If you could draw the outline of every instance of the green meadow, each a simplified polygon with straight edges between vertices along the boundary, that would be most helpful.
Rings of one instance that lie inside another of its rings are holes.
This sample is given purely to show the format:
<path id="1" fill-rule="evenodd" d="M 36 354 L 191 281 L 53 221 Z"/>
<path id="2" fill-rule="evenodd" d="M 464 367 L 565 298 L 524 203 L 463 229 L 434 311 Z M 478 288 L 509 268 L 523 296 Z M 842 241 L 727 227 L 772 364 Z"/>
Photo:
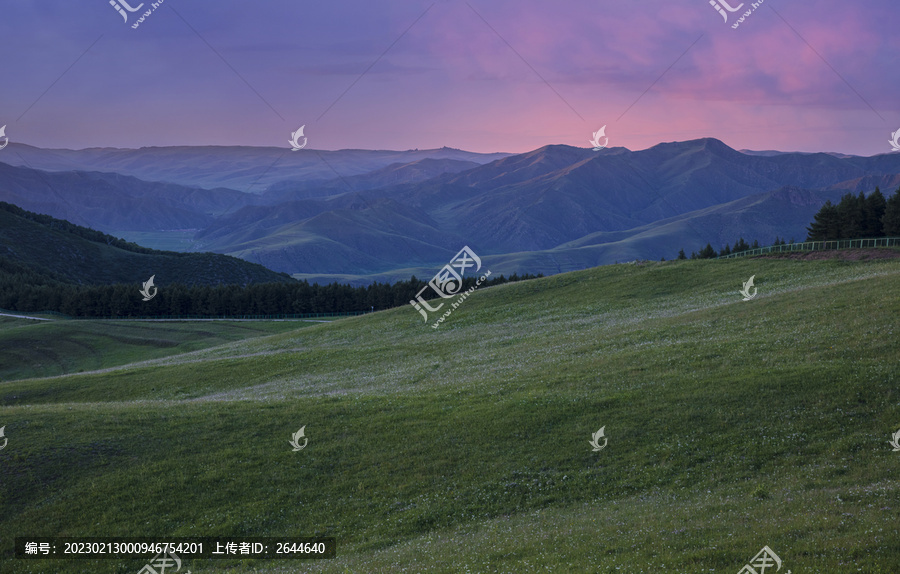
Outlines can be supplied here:
<path id="1" fill-rule="evenodd" d="M 36 324 L 15 320 L 0 322 L 4 372 L 0 386 L 0 423 L 9 442 L 0 453 L 0 573 L 88 572 L 136 573 L 146 560 L 23 560 L 12 557 L 15 536 L 335 536 L 338 558 L 318 561 L 187 560 L 182 573 L 435 572 L 736 573 L 765 545 L 785 561 L 781 573 L 900 573 L 900 455 L 887 443 L 900 426 L 900 259 L 856 262 L 737 259 L 620 264 L 477 290 L 435 330 L 410 306 L 326 323 L 158 324 L 75 321 Z M 38 341 L 61 364 L 48 371 L 39 353 L 28 354 L 26 340 Z M 737 290 L 754 274 L 758 297 L 744 302 Z M 295 453 L 287 441 L 303 425 L 309 444 Z M 595 453 L 588 440 L 603 426 L 608 446 Z M 173 346 L 148 342 L 169 337 Z"/>
<path id="2" fill-rule="evenodd" d="M 47 322 L 0 316 L 0 382 L 26 378 L 55 376 L 101 369 L 171 356 L 220 345 L 224 343 L 292 330 L 316 324 L 312 322 L 286 321 L 257 322 L 235 321 L 201 321 L 193 322 L 171 321 L 78 321 L 72 320 Z M 51 315 L 36 315 L 42 317 L 54 317 Z M 27 317 L 35 314 L 21 313 Z"/>

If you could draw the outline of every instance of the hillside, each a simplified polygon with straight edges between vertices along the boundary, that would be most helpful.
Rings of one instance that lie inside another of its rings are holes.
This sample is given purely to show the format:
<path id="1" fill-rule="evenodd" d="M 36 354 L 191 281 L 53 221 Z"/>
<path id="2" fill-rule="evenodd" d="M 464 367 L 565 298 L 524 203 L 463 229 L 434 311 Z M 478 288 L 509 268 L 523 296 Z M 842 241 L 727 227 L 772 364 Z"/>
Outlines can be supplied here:
<path id="1" fill-rule="evenodd" d="M 0 163 L 0 200 L 26 209 L 60 218 L 109 233 L 118 230 L 142 231 L 159 230 L 200 229 L 212 223 L 221 212 L 254 203 L 254 196 L 229 189 L 208 190 L 174 184 L 152 182 L 112 173 L 90 172 L 47 172 Z"/>
<path id="2" fill-rule="evenodd" d="M 208 250 L 237 255 L 285 272 L 325 281 L 341 275 L 401 276 L 409 270 L 423 271 L 423 261 L 437 267 L 455 251 L 432 238 L 453 238 L 456 244 L 465 244 L 503 268 L 503 272 L 559 272 L 626 260 L 673 258 L 680 247 L 697 250 L 708 242 L 718 247 L 744 236 L 769 244 L 777 236 L 803 238 L 811 216 L 828 199 L 839 197 L 837 190 L 892 183 L 900 172 L 900 155 L 839 158 L 829 154 L 785 154 L 761 156 L 741 154 L 713 138 L 667 143 L 636 152 L 616 148 L 600 152 L 558 144 L 507 157 L 457 173 L 446 173 L 424 181 L 366 189 L 329 198 L 243 208 L 223 217 L 196 235 L 197 244 Z M 343 223 L 335 228 L 309 224 L 330 215 Z M 339 212 L 352 205 L 355 210 L 352 219 Z M 383 209 L 385 199 L 397 207 Z"/>
<path id="3" fill-rule="evenodd" d="M 27 158 L 29 167 L 0 164 L 0 198 L 33 211 L 53 215 L 149 246 L 226 254 L 316 282 L 344 281 L 361 284 L 430 274 L 466 244 L 504 272 L 556 273 L 626 260 L 672 258 L 682 246 L 690 252 L 708 243 L 717 248 L 742 236 L 770 244 L 776 236 L 802 239 L 812 214 L 828 199 L 837 199 L 839 191 L 870 192 L 878 185 L 887 193 L 900 186 L 900 154 L 865 157 L 817 153 L 740 153 L 712 137 L 688 141 L 662 143 L 640 152 L 616 147 L 600 151 L 553 144 L 522 154 L 476 154 L 450 149 L 397 152 L 357 150 L 287 152 L 268 148 L 144 148 L 140 150 L 42 150 L 22 145 L 3 157 L 11 161 Z"/>
<path id="4" fill-rule="evenodd" d="M 140 283 L 155 274 L 157 286 L 176 283 L 191 285 L 239 284 L 293 281 L 289 277 L 272 271 L 262 266 L 224 255 L 210 253 L 180 253 L 151 250 L 130 244 L 99 232 L 44 215 L 35 214 L 0 201 L 0 271 L 7 273 L 27 273 L 32 275 L 32 279 L 51 280 L 77 284 L 91 284 Z"/>
<path id="5" fill-rule="evenodd" d="M 759 235 L 745 236 L 748 241 L 761 238 L 764 245 L 778 237 L 793 238 L 800 242 L 806 238 L 807 227 L 825 200 L 837 201 L 847 191 L 829 190 L 812 190 L 790 187 L 783 187 L 773 191 L 749 196 L 726 203 L 688 213 L 624 231 L 593 233 L 550 250 L 505 254 L 491 259 L 492 267 L 504 274 L 518 268 L 529 268 L 545 274 L 549 274 L 580 269 L 601 263 L 622 262 L 645 258 L 653 260 L 674 258 L 681 247 L 689 253 L 700 248 L 706 240 L 713 245 L 735 244 L 737 230 L 751 228 Z"/>
<path id="6" fill-rule="evenodd" d="M 0 572 L 137 572 L 142 561 L 18 561 L 11 559 L 12 534 L 85 536 L 328 535 L 338 538 L 338 557 L 330 561 L 187 561 L 193 572 L 605 572 L 736 572 L 765 545 L 784 560 L 783 573 L 900 572 L 898 456 L 887 443 L 900 426 L 900 342 L 900 261 L 810 261 L 739 259 L 614 265 L 476 291 L 436 330 L 409 306 L 108 371 L 0 384 L 0 416 L 10 443 L 0 454 Z M 753 274 L 760 293 L 753 301 L 742 301 L 737 289 Z M 310 444 L 294 453 L 287 441 L 302 426 Z M 587 442 L 603 426 L 609 444 L 596 453 Z"/>
<path id="7" fill-rule="evenodd" d="M 471 161 L 426 158 L 408 163 L 395 163 L 365 174 L 323 181 L 289 180 L 270 185 L 260 199 L 263 203 L 270 205 L 292 200 L 331 196 L 343 193 L 396 185 L 421 182 L 448 173 L 455 173 L 478 167 L 479 163 Z"/>
<path id="8" fill-rule="evenodd" d="M 734 244 L 739 229 L 750 229 L 759 235 L 745 235 L 746 240 L 760 239 L 763 244 L 771 242 L 777 237 L 805 239 L 808 225 L 825 200 L 836 202 L 849 190 L 860 191 L 859 186 L 866 185 L 863 181 L 852 180 L 831 188 L 816 190 L 785 187 L 621 231 L 592 233 L 552 249 L 485 255 L 484 259 L 495 273 L 509 274 L 525 269 L 548 275 L 588 268 L 597 265 L 645 259 L 654 260 L 674 258 L 681 247 L 688 252 L 700 249 L 707 241 L 714 245 Z M 409 267 L 368 275 L 332 273 L 294 274 L 295 277 L 323 283 L 338 281 L 343 283 L 362 284 L 374 280 L 393 282 L 413 276 L 428 277 L 436 267 L 412 263 Z M 287 255 L 285 251 L 272 253 L 253 250 L 253 241 L 241 245 L 269 267 L 278 268 Z M 374 227 L 369 243 L 360 242 L 372 253 L 384 228 Z M 344 226 L 342 233 L 344 237 L 354 232 L 364 232 L 365 226 Z M 334 243 L 328 245 L 323 240 L 320 254 L 332 252 Z M 285 204 L 281 215 L 292 213 L 294 204 Z M 430 221 L 424 213 L 417 221 L 422 226 Z M 463 237 L 444 237 L 462 245 Z M 894 178 L 877 178 L 881 182 L 892 183 Z M 216 226 L 216 233 L 228 233 L 220 226 Z M 320 236 L 314 235 L 306 241 L 318 241 Z M 315 267 L 316 259 L 310 261 L 309 267 Z M 381 259 L 390 259 L 385 251 Z M 330 200 L 337 203 L 344 196 Z"/>
<path id="9" fill-rule="evenodd" d="M 35 377 L 48 377 L 95 370 L 188 353 L 234 341 L 301 328 L 314 323 L 298 321 L 242 322 L 219 321 L 213 322 L 157 322 L 97 321 L 84 322 L 55 319 L 52 323 L 44 324 L 29 320 L 0 316 L 0 382 Z"/>
<path id="10" fill-rule="evenodd" d="M 718 248 L 742 236 L 770 244 L 777 237 L 802 239 L 812 214 L 839 191 L 870 192 L 879 185 L 886 194 L 900 186 L 900 153 L 866 157 L 816 153 L 740 153 L 712 137 L 661 144 L 639 151 L 617 148 L 599 150 L 552 144 L 521 154 L 476 154 L 450 149 L 396 152 L 363 150 L 322 151 L 232 147 L 53 150 L 14 146 L 5 161 L 29 160 L 27 166 L 0 165 L 0 199 L 153 247 L 227 254 L 282 272 L 320 282 L 345 281 L 366 285 L 374 280 L 408 278 L 411 273 L 427 276 L 466 244 L 506 273 L 562 272 L 626 260 L 672 258 L 682 246 L 689 252 L 709 243 Z"/>

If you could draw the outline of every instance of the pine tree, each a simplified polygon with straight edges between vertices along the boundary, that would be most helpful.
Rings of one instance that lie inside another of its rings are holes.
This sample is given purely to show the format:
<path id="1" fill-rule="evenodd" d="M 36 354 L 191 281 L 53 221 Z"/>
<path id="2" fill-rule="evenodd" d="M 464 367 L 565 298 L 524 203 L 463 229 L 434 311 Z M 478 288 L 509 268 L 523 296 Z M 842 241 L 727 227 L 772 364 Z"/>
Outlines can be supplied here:
<path id="1" fill-rule="evenodd" d="M 886 200 L 878 187 L 865 199 L 864 210 L 864 226 L 863 237 L 872 238 L 882 237 L 884 235 L 882 219 L 884 215 L 886 207 Z"/>
<path id="2" fill-rule="evenodd" d="M 807 241 L 820 241 L 824 240 L 837 239 L 840 234 L 841 226 L 837 207 L 828 199 L 820 210 L 814 215 L 814 220 L 807 228 L 808 234 Z"/>
<path id="3" fill-rule="evenodd" d="M 843 196 L 837 207 L 840 224 L 840 230 L 837 236 L 830 239 L 852 239 L 861 237 L 864 223 L 864 212 L 865 198 L 861 191 L 858 197 L 849 192 Z"/>
<path id="4" fill-rule="evenodd" d="M 677 258 L 679 260 L 683 260 L 687 259 L 687 257 L 685 253 L 683 247 L 681 250 L 680 248 Z"/>
<path id="5" fill-rule="evenodd" d="M 900 187 L 887 201 L 884 214 L 882 218 L 883 228 L 883 232 L 885 236 L 894 237 L 900 236 Z"/>
<path id="6" fill-rule="evenodd" d="M 716 258 L 716 253 L 714 249 L 709 242 L 707 245 L 701 250 L 699 254 L 699 258 L 704 259 Z"/>

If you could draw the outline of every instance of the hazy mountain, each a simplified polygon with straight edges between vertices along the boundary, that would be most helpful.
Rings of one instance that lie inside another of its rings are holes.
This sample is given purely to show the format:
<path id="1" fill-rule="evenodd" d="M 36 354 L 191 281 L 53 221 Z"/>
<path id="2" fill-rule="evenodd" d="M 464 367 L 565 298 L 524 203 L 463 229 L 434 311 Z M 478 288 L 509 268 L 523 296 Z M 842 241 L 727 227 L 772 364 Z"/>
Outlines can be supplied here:
<path id="1" fill-rule="evenodd" d="M 529 153 L 510 157 L 454 175 L 445 175 L 423 183 L 362 192 L 368 197 L 385 196 L 422 209 L 438 222 L 444 230 L 465 237 L 488 252 L 513 252 L 549 249 L 594 232 L 624 230 L 786 186 L 814 189 L 867 175 L 900 173 L 900 155 L 841 159 L 825 154 L 787 154 L 771 157 L 748 156 L 735 151 L 716 139 L 704 139 L 687 142 L 663 144 L 638 152 L 599 152 L 566 146 L 548 146 Z"/>
<path id="2" fill-rule="evenodd" d="M 44 149 L 11 142 L 0 158 L 8 164 L 47 171 L 90 171 L 113 172 L 149 181 L 166 182 L 209 189 L 223 187 L 250 193 L 261 193 L 271 185 L 285 181 L 326 181 L 368 173 L 395 164 L 406 164 L 426 159 L 463 161 L 483 164 L 508 155 L 503 153 L 481 154 L 449 148 L 399 151 L 381 150 L 345 150 L 331 151 L 314 149 L 314 137 L 309 132 L 310 146 L 293 153 L 287 144 L 289 134 L 285 133 L 285 147 L 209 146 L 148 147 L 138 149 L 90 148 L 80 150 Z"/>
<path id="3" fill-rule="evenodd" d="M 866 176 L 838 183 L 831 186 L 827 189 L 840 190 L 847 192 L 859 193 L 861 191 L 867 193 L 874 190 L 877 186 L 886 197 L 887 197 L 900 187 L 900 174 L 892 174 L 890 175 L 876 175 Z"/>
<path id="4" fill-rule="evenodd" d="M 415 183 L 427 180 L 446 173 L 456 173 L 481 165 L 475 162 L 450 159 L 435 159 L 427 158 L 405 164 L 401 163 L 393 164 L 366 174 L 323 181 L 285 181 L 270 185 L 260 199 L 267 204 L 276 204 L 284 201 L 317 197 L 324 197 L 332 195 L 407 183 Z"/>
<path id="5" fill-rule="evenodd" d="M 210 190 L 149 182 L 109 173 L 84 172 L 52 173 L 6 167 L 0 170 L 0 195 L 15 190 L 14 200 L 43 211 L 94 223 L 102 229 L 170 229 L 198 227 L 192 249 L 232 254 L 283 272 L 319 277 L 380 277 L 440 266 L 464 244 L 496 262 L 502 271 L 555 272 L 628 259 L 673 257 L 679 247 L 698 249 L 708 241 L 718 247 L 741 236 L 766 242 L 778 236 L 803 240 L 806 226 L 821 203 L 849 191 L 870 191 L 878 184 L 887 195 L 900 183 L 900 153 L 866 157 L 800 153 L 741 153 L 712 138 L 665 143 L 637 152 L 618 147 L 599 151 L 554 144 L 524 154 L 506 155 L 488 163 L 454 157 L 416 159 L 406 163 L 391 163 L 364 171 L 394 153 L 409 158 L 421 152 L 335 151 L 334 161 L 359 159 L 358 174 L 334 177 L 336 170 L 318 172 L 319 179 L 280 181 L 258 196 L 227 189 Z M 238 148 L 187 148 L 186 156 L 205 157 L 209 166 L 219 149 L 226 164 Z M 313 157 L 303 150 L 289 155 L 298 166 Z M 233 175 L 248 161 L 245 157 L 227 169 Z M 436 150 L 450 156 L 467 156 L 467 152 Z M 257 160 L 269 151 L 256 149 Z"/>
<path id="6" fill-rule="evenodd" d="M 762 245 L 771 244 L 777 236 L 802 242 L 806 236 L 806 227 L 825 200 L 837 201 L 846 189 L 818 190 L 785 187 L 777 190 L 755 195 L 626 230 L 610 232 L 596 232 L 552 249 L 494 254 L 479 252 L 486 268 L 498 275 L 524 271 L 548 275 L 602 265 L 645 259 L 676 258 L 679 249 L 684 248 L 688 255 L 693 251 L 698 251 L 708 242 L 719 248 L 727 243 L 731 245 L 742 235 L 748 242 L 758 239 Z M 343 273 L 300 273 L 296 277 L 324 283 L 335 281 L 364 285 L 374 280 L 391 282 L 408 278 L 412 274 L 426 278 L 432 276 L 441 266 L 436 263 L 429 266 L 410 266 L 370 275 L 354 275 Z"/>
<path id="7" fill-rule="evenodd" d="M 36 214 L 5 203 L 0 203 L 0 273 L 28 272 L 45 278 L 69 283 L 91 284 L 133 283 L 137 286 L 154 274 L 156 286 L 176 283 L 218 285 L 293 281 L 288 277 L 263 267 L 231 256 L 208 253 L 179 253 L 150 250 L 126 243 L 99 232 L 48 216 Z"/>
<path id="8" fill-rule="evenodd" d="M 353 193 L 327 201 L 305 200 L 280 205 L 275 208 L 246 208 L 223 221 L 223 226 L 199 234 L 196 244 L 206 250 L 223 251 L 277 270 L 301 270 L 334 274 L 368 274 L 394 268 L 398 260 L 413 265 L 425 265 L 452 256 L 463 242 L 463 238 L 443 231 L 424 211 L 384 198 L 368 201 Z M 237 225 L 230 223 L 236 220 L 245 222 Z"/>
<path id="9" fill-rule="evenodd" d="M 740 152 L 748 155 L 767 156 L 773 156 L 793 153 L 800 154 L 805 154 L 820 153 L 818 152 L 787 152 L 775 150 L 755 150 L 741 149 Z M 837 152 L 820 152 L 840 158 L 860 157 Z"/>
<path id="10" fill-rule="evenodd" d="M 514 254 L 498 261 L 520 261 L 528 265 L 508 270 L 553 272 L 552 268 L 569 269 L 626 259 L 672 257 L 672 241 L 679 241 L 690 251 L 693 244 L 734 242 L 736 233 L 764 241 L 777 235 L 804 239 L 806 225 L 828 194 L 814 193 L 802 209 L 781 195 L 753 207 L 734 202 L 778 190 L 815 190 L 834 185 L 855 187 L 878 182 L 888 185 L 900 170 L 900 155 L 839 158 L 829 154 L 783 154 L 753 157 L 736 151 L 717 140 L 709 138 L 687 142 L 665 143 L 639 152 L 617 149 L 600 151 L 556 145 L 505 158 L 458 173 L 446 173 L 422 182 L 400 184 L 331 197 L 326 201 L 307 200 L 264 207 L 248 207 L 218 221 L 197 236 L 203 248 L 240 255 L 286 272 L 317 275 L 355 273 L 390 272 L 392 268 L 418 268 L 420 259 L 435 251 L 446 253 L 456 245 L 435 242 L 438 236 L 472 246 L 483 254 Z M 391 233 L 377 232 L 387 226 L 385 213 L 359 207 L 353 217 L 325 218 L 330 211 L 351 209 L 362 197 L 370 205 L 383 198 L 421 213 L 402 216 L 405 223 L 416 216 L 422 227 L 391 225 Z M 418 257 L 411 257 L 412 250 L 395 247 L 397 232 L 417 247 Z M 717 206 L 737 212 L 714 212 L 694 222 L 681 222 Z M 340 228 L 305 224 L 309 218 L 332 222 Z M 343 239 L 352 237 L 355 244 L 350 247 Z M 790 221 L 780 221 L 781 215 L 790 215 Z M 532 267 L 540 256 L 540 269 Z"/>
<path id="11" fill-rule="evenodd" d="M 213 224 L 214 216 L 226 209 L 247 204 L 256 197 L 229 189 L 217 189 L 209 190 L 172 184 L 143 181 L 133 177 L 110 173 L 88 172 L 47 172 L 0 163 L 0 199 L 28 210 L 47 214 L 103 231 L 130 230 L 197 229 Z"/>
<path id="12" fill-rule="evenodd" d="M 641 259 L 673 258 L 681 247 L 687 252 L 698 251 L 708 242 L 718 249 L 726 244 L 733 244 L 742 235 L 747 241 L 758 240 L 764 245 L 771 245 L 777 237 L 804 241 L 807 233 L 806 227 L 826 200 L 837 201 L 844 192 L 835 190 L 811 190 L 793 187 L 784 187 L 773 191 L 755 195 L 659 221 L 623 232 L 591 234 L 547 252 L 558 259 L 564 254 L 570 257 L 576 252 L 585 248 L 601 247 L 581 252 L 581 258 L 588 252 L 599 261 L 593 265 Z"/>

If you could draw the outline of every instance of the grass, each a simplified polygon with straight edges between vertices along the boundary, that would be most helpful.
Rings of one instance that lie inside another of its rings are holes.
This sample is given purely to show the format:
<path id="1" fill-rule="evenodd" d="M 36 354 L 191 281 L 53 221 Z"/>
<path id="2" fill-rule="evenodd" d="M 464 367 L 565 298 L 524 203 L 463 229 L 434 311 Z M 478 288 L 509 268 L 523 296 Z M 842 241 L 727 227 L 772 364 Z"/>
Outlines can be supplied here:
<path id="1" fill-rule="evenodd" d="M 725 260 L 611 266 L 478 290 L 436 330 L 408 307 L 241 341 L 98 372 L 0 384 L 0 420 L 10 441 L 0 458 L 0 572 L 135 572 L 143 561 L 22 561 L 11 558 L 13 536 L 289 536 L 332 535 L 338 538 L 338 558 L 328 561 L 188 561 L 194 572 L 736 572 L 766 544 L 778 553 L 791 571 L 896 573 L 900 568 L 898 456 L 886 442 L 900 426 L 900 262 Z M 744 303 L 736 290 L 754 273 L 760 296 Z M 592 452 L 587 440 L 602 425 L 610 442 L 602 452 Z M 304 424 L 309 447 L 293 453 L 287 439 Z"/>
<path id="2" fill-rule="evenodd" d="M 239 322 L 235 321 L 185 322 L 79 321 L 70 320 L 46 322 L 0 316 L 0 382 L 37 377 L 48 377 L 101 369 L 179 354 L 220 345 L 229 342 L 292 330 L 314 324 L 295 322 Z"/>

